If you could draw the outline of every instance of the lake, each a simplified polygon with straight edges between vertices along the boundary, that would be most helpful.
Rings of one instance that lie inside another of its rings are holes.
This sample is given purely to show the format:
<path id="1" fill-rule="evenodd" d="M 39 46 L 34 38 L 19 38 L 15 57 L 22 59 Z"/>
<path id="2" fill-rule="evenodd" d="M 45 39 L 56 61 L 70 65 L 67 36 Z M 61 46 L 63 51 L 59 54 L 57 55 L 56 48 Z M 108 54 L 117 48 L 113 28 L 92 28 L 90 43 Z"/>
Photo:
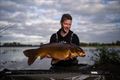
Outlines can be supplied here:
<path id="1" fill-rule="evenodd" d="M 115 75 L 113 78 L 113 74 L 111 78 L 111 75 L 107 76 L 108 79 L 106 79 L 106 75 L 94 75 L 93 73 L 97 74 L 95 73 L 97 72 L 92 71 L 88 74 L 81 74 L 80 72 L 76 73 L 78 72 L 73 73 L 69 72 L 67 73 L 63 71 L 61 75 L 61 72 L 59 73 L 54 72 L 50 73 L 50 72 L 39 74 L 32 74 L 32 76 L 30 71 L 30 74 L 26 74 L 25 70 L 26 72 L 26 69 L 28 73 L 30 69 L 31 70 L 38 72 L 40 70 L 46 70 L 50 71 L 49 70 L 51 66 L 51 58 L 47 58 L 41 59 L 43 60 L 38 59 L 31 65 L 30 66 L 27 64 L 27 60 L 28 60 L 26 56 L 23 53 L 24 50 L 28 49 L 39 48 L 37 47 L 0 47 L 0 71 L 2 71 L 6 69 L 11 70 L 13 70 L 13 73 L 18 71 L 17 75 L 16 74 L 12 74 L 10 75 L 8 74 L 12 72 L 7 72 L 5 73 L 9 75 L 5 75 L 7 76 L 2 75 L 1 74 L 2 78 L 1 80 L 8 80 L 6 79 L 14 80 L 12 79 L 17 80 L 31 80 L 32 77 L 32 80 L 40 80 L 40 79 L 44 80 L 48 79 L 46 80 L 53 80 L 57 79 L 62 80 L 62 79 L 73 80 L 111 80 L 109 79 L 113 80 L 117 80 Z M 94 63 L 95 62 L 91 59 L 97 51 L 95 47 L 83 47 L 81 48 L 85 51 L 86 55 L 85 57 L 77 57 L 79 61 L 78 63 L 80 64 L 84 64 L 93 65 Z M 116 49 L 120 50 L 120 48 L 118 47 L 114 47 L 114 49 Z M 18 75 L 18 73 L 21 73 L 21 69 L 23 73 Z M 120 77 L 117 76 L 118 80 L 120 80 Z M 110 47 L 109 49 L 111 49 Z M 86 71 L 88 71 L 87 69 Z"/>
<path id="2" fill-rule="evenodd" d="M 51 66 L 51 60 L 50 58 L 46 58 L 42 59 L 43 60 L 37 59 L 30 67 L 27 63 L 27 58 L 23 53 L 24 50 L 29 49 L 38 48 L 36 47 L 1 47 L 0 50 L 0 71 L 6 68 L 9 69 L 17 70 L 21 70 L 22 68 L 22 70 L 27 69 L 49 69 Z M 91 47 L 83 47 L 82 49 L 85 51 L 86 55 L 85 57 L 78 57 L 79 62 L 77 63 L 80 63 L 92 65 L 94 62 L 91 60 L 91 56 L 94 54 L 95 48 Z"/>

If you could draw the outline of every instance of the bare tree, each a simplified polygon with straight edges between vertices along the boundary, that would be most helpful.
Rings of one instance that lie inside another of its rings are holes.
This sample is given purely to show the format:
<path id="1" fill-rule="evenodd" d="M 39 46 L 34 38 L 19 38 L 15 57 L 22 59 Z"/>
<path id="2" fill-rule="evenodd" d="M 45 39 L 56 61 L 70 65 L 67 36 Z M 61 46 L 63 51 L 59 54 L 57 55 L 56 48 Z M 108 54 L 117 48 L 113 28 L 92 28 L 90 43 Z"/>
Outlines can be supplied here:
<path id="1" fill-rule="evenodd" d="M 2 33 L 9 29 L 10 28 L 14 27 L 14 24 L 10 24 L 6 25 L 0 25 L 0 37 L 2 37 L 1 33 Z"/>

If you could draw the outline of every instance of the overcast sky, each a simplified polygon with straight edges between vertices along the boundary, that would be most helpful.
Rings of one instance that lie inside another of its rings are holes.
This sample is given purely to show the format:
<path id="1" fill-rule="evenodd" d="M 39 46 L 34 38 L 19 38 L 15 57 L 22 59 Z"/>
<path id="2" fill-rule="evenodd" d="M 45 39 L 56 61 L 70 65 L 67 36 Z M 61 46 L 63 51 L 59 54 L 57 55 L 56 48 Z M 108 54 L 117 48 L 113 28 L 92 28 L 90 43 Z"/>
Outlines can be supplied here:
<path id="1" fill-rule="evenodd" d="M 24 43 L 39 44 L 40 42 L 47 43 L 49 42 L 50 36 L 54 33 L 61 27 L 60 25 L 60 21 L 62 14 L 67 13 L 71 14 L 73 18 L 73 21 L 71 30 L 73 30 L 78 36 L 80 40 L 80 42 L 114 42 L 118 40 L 120 40 L 120 0 L 0 0 L 0 41 L 3 42 L 12 42 L 14 41 Z M 7 29 L 4 27 L 8 27 Z"/>

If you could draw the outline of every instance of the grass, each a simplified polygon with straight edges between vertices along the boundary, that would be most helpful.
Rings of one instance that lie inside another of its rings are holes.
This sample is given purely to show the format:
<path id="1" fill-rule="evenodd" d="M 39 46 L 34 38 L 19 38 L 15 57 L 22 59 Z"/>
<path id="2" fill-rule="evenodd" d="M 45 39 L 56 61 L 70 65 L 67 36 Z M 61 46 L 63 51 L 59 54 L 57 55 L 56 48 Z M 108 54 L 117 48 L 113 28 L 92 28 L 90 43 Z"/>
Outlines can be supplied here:
<path id="1" fill-rule="evenodd" d="M 120 49 L 116 48 L 111 48 L 103 47 L 99 47 L 101 48 L 97 48 L 95 53 L 94 54 L 91 59 L 95 62 L 94 66 L 93 64 L 94 68 L 102 70 L 116 71 L 118 71 L 118 69 L 120 66 Z"/>
<path id="2" fill-rule="evenodd" d="M 109 71 L 109 75 L 105 75 L 105 80 L 120 80 L 120 75 L 119 77 L 120 73 L 120 68 L 119 70 L 120 66 L 120 48 L 113 48 L 103 47 L 99 47 L 101 48 L 97 48 L 96 51 L 91 59 L 96 63 L 93 65 L 93 69 L 97 70 L 101 70 L 105 72 L 105 71 Z"/>
<path id="3" fill-rule="evenodd" d="M 92 58 L 93 61 L 94 59 L 95 64 L 93 65 L 97 65 L 110 64 L 120 64 L 120 50 L 115 48 L 114 48 L 100 47 L 102 48 L 98 48 L 97 47 L 96 52 Z"/>

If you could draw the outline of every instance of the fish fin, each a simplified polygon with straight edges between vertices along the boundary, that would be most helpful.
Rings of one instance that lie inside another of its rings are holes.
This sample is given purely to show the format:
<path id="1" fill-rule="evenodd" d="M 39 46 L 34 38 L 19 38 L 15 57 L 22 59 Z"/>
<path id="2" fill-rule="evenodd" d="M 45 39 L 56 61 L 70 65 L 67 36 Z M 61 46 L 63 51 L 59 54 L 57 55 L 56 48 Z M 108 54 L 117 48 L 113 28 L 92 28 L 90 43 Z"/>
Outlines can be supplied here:
<path id="1" fill-rule="evenodd" d="M 41 56 L 38 56 L 38 59 L 41 59 Z"/>
<path id="2" fill-rule="evenodd" d="M 46 57 L 46 53 L 41 53 L 40 55 L 39 53 L 40 59 L 40 60 Z"/>
<path id="3" fill-rule="evenodd" d="M 37 52 L 36 54 L 37 49 L 30 49 L 23 51 L 23 52 L 26 57 L 28 57 L 28 65 L 34 64 L 33 63 L 36 59 L 37 57 L 36 56 Z"/>
<path id="4" fill-rule="evenodd" d="M 31 57 L 31 54 L 32 56 L 35 52 L 36 54 L 36 49 L 30 49 L 23 51 L 23 52 L 26 57 Z"/>
<path id="5" fill-rule="evenodd" d="M 40 60 L 44 58 L 46 56 L 42 56 L 41 54 L 40 59 Z"/>
<path id="6" fill-rule="evenodd" d="M 32 56 L 28 58 L 28 65 L 34 64 L 33 63 L 36 59 L 38 57 L 34 56 Z"/>

